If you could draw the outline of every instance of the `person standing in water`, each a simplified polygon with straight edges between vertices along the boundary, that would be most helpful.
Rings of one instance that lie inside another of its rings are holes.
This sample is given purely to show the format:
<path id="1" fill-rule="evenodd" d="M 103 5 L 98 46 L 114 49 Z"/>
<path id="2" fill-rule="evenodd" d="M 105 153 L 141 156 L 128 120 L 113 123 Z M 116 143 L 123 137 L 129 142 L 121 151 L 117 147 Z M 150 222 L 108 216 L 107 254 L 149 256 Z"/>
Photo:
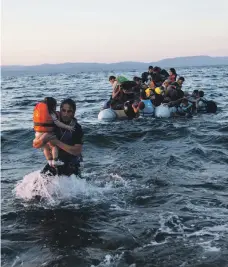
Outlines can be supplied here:
<path id="1" fill-rule="evenodd" d="M 33 148 L 42 148 L 45 156 L 50 166 L 57 166 L 65 164 L 58 159 L 58 148 L 55 146 L 50 146 L 49 142 L 52 138 L 56 138 L 55 133 L 55 126 L 59 127 L 66 130 L 73 131 L 74 127 L 71 125 L 67 125 L 59 121 L 58 117 L 60 117 L 56 111 L 57 102 L 54 98 L 50 97 L 46 97 L 46 98 L 35 106 L 33 116 L 35 134 L 35 138 L 33 141 Z"/>
<path id="2" fill-rule="evenodd" d="M 56 130 L 56 135 L 58 139 L 53 139 L 49 141 L 50 144 L 58 147 L 59 151 L 59 159 L 65 164 L 54 168 L 48 164 L 44 168 L 41 173 L 48 173 L 48 172 L 52 175 L 65 175 L 69 176 L 72 174 L 79 176 L 81 175 L 82 150 L 83 144 L 83 138 L 84 134 L 81 125 L 77 121 L 75 117 L 76 108 L 76 104 L 74 100 L 70 99 L 66 99 L 62 101 L 60 108 L 60 121 L 67 125 L 71 125 L 74 121 L 74 131 L 65 130 L 59 127 Z"/>

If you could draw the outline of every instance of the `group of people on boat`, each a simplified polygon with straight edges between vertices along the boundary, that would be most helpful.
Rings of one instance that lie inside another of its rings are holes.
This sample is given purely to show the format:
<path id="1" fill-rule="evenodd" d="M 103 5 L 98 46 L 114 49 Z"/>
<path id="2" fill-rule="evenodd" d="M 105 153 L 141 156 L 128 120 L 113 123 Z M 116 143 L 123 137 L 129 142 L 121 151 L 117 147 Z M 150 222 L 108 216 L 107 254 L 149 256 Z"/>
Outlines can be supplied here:
<path id="1" fill-rule="evenodd" d="M 105 103 L 103 108 L 111 108 L 115 110 L 124 110 L 129 118 L 134 118 L 139 116 L 153 116 L 154 112 L 154 108 L 160 106 L 161 104 L 166 105 L 169 107 L 174 107 L 172 116 L 191 116 L 195 113 L 202 111 L 213 113 L 218 109 L 214 101 L 209 101 L 204 98 L 204 92 L 201 90 L 195 90 L 190 94 L 182 90 L 183 83 L 185 82 L 185 78 L 182 76 L 176 77 L 178 76 L 174 68 L 170 68 L 169 73 L 164 69 L 157 67 L 149 66 L 148 71 L 142 73 L 141 77 L 135 76 L 132 81 L 122 76 L 115 77 L 110 75 L 109 80 L 113 90 L 110 99 Z"/>

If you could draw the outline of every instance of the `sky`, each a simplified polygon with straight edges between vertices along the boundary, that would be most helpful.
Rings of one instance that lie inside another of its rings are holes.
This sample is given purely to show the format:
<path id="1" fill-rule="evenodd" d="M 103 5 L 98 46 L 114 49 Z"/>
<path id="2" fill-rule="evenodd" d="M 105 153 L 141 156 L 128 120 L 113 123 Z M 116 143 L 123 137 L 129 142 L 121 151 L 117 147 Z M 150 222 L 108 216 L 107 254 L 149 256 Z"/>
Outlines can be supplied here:
<path id="1" fill-rule="evenodd" d="M 106 63 L 126 61 L 152 62 L 165 58 L 200 55 L 221 56 L 228 56 L 228 0 L 151 0 L 72 0 L 1 0 L 1 65 L 34 65 L 46 63 L 83 62 L 91 62 Z"/>

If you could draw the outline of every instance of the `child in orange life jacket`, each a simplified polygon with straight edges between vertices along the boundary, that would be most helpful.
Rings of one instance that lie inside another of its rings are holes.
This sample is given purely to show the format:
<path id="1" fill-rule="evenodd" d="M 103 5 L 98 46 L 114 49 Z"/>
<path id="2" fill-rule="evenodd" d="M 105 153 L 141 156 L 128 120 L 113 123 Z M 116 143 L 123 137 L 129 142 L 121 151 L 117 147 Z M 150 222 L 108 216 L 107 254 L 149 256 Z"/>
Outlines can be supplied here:
<path id="1" fill-rule="evenodd" d="M 63 123 L 58 120 L 58 114 L 56 110 L 57 103 L 55 99 L 51 97 L 46 97 L 43 101 L 37 104 L 34 109 L 33 117 L 35 134 L 35 138 L 33 141 L 33 148 L 43 148 L 44 154 L 50 166 L 59 166 L 65 164 L 58 160 L 58 148 L 55 146 L 51 146 L 47 142 L 56 137 L 54 131 L 55 125 L 59 127 L 70 131 L 74 131 L 74 126 L 67 125 Z"/>

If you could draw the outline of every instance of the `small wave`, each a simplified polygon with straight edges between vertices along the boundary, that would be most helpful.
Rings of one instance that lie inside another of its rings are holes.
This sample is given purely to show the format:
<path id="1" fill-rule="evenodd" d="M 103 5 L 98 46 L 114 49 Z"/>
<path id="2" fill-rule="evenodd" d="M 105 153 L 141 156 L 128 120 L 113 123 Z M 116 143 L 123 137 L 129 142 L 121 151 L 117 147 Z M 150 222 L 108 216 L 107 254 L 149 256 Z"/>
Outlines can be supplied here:
<path id="1" fill-rule="evenodd" d="M 88 99 L 78 100 L 77 99 L 77 103 L 84 103 L 82 104 L 86 103 L 90 103 L 89 104 L 98 102 L 97 101 L 97 99 L 90 99 L 86 98 Z"/>
<path id="2" fill-rule="evenodd" d="M 81 78 L 81 76 L 79 73 L 78 75 L 74 74 L 72 75 L 66 75 L 68 76 L 63 79 L 68 80 L 70 80 L 74 78 L 77 79 Z"/>
<path id="3" fill-rule="evenodd" d="M 168 160 L 167 161 L 166 166 L 167 164 L 167 167 L 179 166 L 182 165 L 182 161 L 179 159 L 180 158 L 174 155 L 170 155 Z"/>
<path id="4" fill-rule="evenodd" d="M 88 183 L 85 179 L 78 178 L 73 175 L 69 177 L 61 176 L 63 177 L 49 177 L 42 174 L 38 171 L 29 174 L 24 177 L 22 181 L 19 181 L 16 187 L 13 191 L 17 197 L 26 200 L 24 201 L 29 201 L 35 199 L 38 195 L 40 199 L 47 200 L 48 203 L 56 204 L 56 201 L 67 199 L 78 198 L 82 193 L 84 197 L 100 196 L 102 199 L 103 195 L 103 189 Z"/>
<path id="5" fill-rule="evenodd" d="M 13 87 L 10 86 L 3 89 L 8 90 L 10 90 L 16 88 L 12 86 Z"/>
<path id="6" fill-rule="evenodd" d="M 34 106 L 37 102 L 37 100 L 22 100 L 24 101 L 17 102 L 13 105 L 15 106 L 19 106 L 21 107 L 30 106 Z"/>
<path id="7" fill-rule="evenodd" d="M 190 149 L 187 153 L 188 157 L 190 155 L 197 155 L 202 157 L 206 157 L 207 153 L 205 149 L 201 146 L 200 147 L 198 146 L 199 147 L 194 147 Z"/>
<path id="8" fill-rule="evenodd" d="M 32 133 L 33 131 L 31 129 L 27 130 L 29 129 L 25 129 L 17 128 L 19 129 L 6 130 L 1 132 L 2 136 L 2 137 L 4 140 L 8 140 L 12 138 L 11 137 L 15 136 L 19 138 L 18 139 L 22 137 L 20 136 L 26 135 L 27 138 L 26 139 L 28 138 L 28 133 Z"/>
<path id="9" fill-rule="evenodd" d="M 224 239 L 228 232 L 228 224 L 218 224 L 210 226 L 204 226 L 204 223 L 197 231 L 197 227 L 193 224 L 189 225 L 189 224 L 185 225 L 186 222 L 179 216 L 172 213 L 164 213 L 160 215 L 160 226 L 156 233 L 154 238 L 157 243 L 157 239 L 163 242 L 167 241 L 174 235 L 178 236 L 178 239 L 182 239 L 189 246 L 193 246 L 193 248 L 196 244 L 204 248 L 204 252 L 220 252 L 220 243 L 221 239 Z M 210 220 L 209 224 L 213 224 Z"/>
<path id="10" fill-rule="evenodd" d="M 96 266 L 96 267 L 109 267 L 121 266 L 121 260 L 124 258 L 125 254 L 123 251 L 122 253 L 121 253 L 114 255 L 109 254 L 105 255 L 104 259 L 97 265 Z M 130 267 L 136 267 L 136 264 L 130 264 L 132 265 L 127 265 Z M 95 267 L 95 266 L 96 265 L 92 265 L 89 267 Z"/>
<path id="11" fill-rule="evenodd" d="M 228 224 L 222 224 L 218 225 L 214 225 L 210 227 L 205 227 L 205 228 L 194 233 L 191 235 L 203 235 L 207 233 L 208 232 L 209 232 L 214 235 L 216 235 L 216 233 L 224 233 L 222 234 L 228 233 Z"/>
<path id="12" fill-rule="evenodd" d="M 10 149 L 15 149 L 13 150 L 20 149 L 25 149 L 32 148 L 32 141 L 34 134 L 35 133 L 31 130 L 33 129 L 14 129 L 16 130 L 11 130 L 3 131 L 1 136 L 2 146 L 2 153 L 8 153 Z"/>
<path id="13" fill-rule="evenodd" d="M 207 241 L 201 242 L 200 242 L 197 244 L 203 247 L 204 251 L 209 252 L 218 252 L 222 249 L 220 248 L 212 245 L 212 242 L 213 244 L 212 240 Z"/>
<path id="14" fill-rule="evenodd" d="M 93 201 L 102 201 L 105 197 L 104 193 L 108 193 L 114 189 L 117 185 L 121 184 L 126 186 L 127 184 L 122 177 L 116 174 L 110 174 L 110 178 L 108 180 L 94 183 L 88 182 L 88 174 L 84 174 L 84 178 L 82 179 L 72 175 L 69 177 L 63 176 L 59 176 L 51 177 L 40 173 L 40 171 L 35 171 L 27 175 L 22 180 L 18 182 L 13 192 L 17 198 L 22 199 L 26 201 L 30 201 L 35 199 L 44 200 L 51 204 L 57 204 L 61 201 L 73 199 L 81 200 L 86 199 L 93 199 Z"/>

